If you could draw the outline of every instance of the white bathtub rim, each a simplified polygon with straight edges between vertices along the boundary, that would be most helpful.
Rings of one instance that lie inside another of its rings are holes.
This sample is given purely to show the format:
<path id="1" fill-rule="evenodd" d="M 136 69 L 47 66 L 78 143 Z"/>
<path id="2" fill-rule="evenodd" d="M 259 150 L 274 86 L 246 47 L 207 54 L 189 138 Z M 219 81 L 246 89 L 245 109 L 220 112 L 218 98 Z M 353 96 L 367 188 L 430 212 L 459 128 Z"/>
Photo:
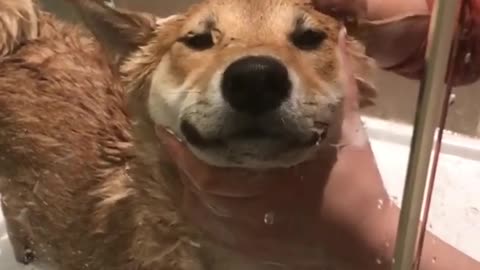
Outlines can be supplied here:
<path id="1" fill-rule="evenodd" d="M 413 130 L 413 126 L 411 125 L 398 122 L 389 121 L 371 117 L 363 116 L 362 119 L 369 135 L 370 139 L 390 142 L 406 146 L 410 146 Z M 452 155 L 476 161 L 480 161 L 480 139 L 473 138 L 446 130 L 443 136 L 441 153 L 444 154 Z"/>

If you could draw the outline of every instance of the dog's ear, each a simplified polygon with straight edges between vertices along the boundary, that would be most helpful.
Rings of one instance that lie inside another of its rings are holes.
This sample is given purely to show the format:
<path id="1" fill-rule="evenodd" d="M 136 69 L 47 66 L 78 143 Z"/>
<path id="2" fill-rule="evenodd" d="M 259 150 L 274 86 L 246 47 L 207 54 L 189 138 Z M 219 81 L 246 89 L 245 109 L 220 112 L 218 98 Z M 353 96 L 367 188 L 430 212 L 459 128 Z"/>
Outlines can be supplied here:
<path id="1" fill-rule="evenodd" d="M 152 35 L 155 30 L 157 18 L 153 15 L 144 13 L 128 11 L 114 8 L 109 1 L 101 0 L 68 0 L 72 5 L 89 30 L 94 34 L 96 38 L 104 47 L 107 53 L 111 58 L 113 64 L 117 65 L 127 56 L 134 51 L 140 46 L 144 45 Z"/>

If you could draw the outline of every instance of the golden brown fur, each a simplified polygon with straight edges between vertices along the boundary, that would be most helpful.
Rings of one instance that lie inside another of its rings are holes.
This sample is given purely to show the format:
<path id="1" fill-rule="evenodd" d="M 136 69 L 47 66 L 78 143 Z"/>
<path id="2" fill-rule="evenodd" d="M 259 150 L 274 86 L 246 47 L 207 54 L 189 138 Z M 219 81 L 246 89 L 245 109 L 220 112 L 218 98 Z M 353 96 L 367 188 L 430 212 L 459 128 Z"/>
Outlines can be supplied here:
<path id="1" fill-rule="evenodd" d="M 2 6 L 0 9 L 0 57 L 6 55 L 14 50 L 19 45 L 29 40 L 34 38 L 38 35 L 37 16 L 38 16 L 34 1 L 30 0 L 5 0 L 1 2 Z"/>
<path id="2" fill-rule="evenodd" d="M 130 133 L 131 127 L 124 110 L 122 89 L 114 80 L 99 47 L 88 33 L 78 27 L 67 24 L 46 13 L 41 13 L 39 20 L 39 36 L 0 61 L 0 166 L 2 205 L 17 258 L 22 261 L 26 249 L 32 250 L 41 263 L 51 264 L 57 269 L 67 270 L 82 269 L 188 269 L 179 264 L 189 264 L 188 259 L 178 261 L 190 246 L 189 242 L 171 235 L 181 235 L 182 227 L 178 225 L 178 217 L 171 204 L 162 193 L 167 184 L 157 180 L 161 177 L 143 167 L 139 171 Z M 137 177 L 134 182 L 129 175 L 135 170 Z M 155 204 L 155 211 L 148 210 Z M 142 176 L 145 180 L 137 182 Z"/>
<path id="3" fill-rule="evenodd" d="M 90 269 L 95 270 L 131 270 L 264 269 L 259 266 L 243 264 L 236 258 L 225 258 L 238 263 L 225 263 L 226 268 L 204 267 L 205 260 L 200 253 L 227 252 L 221 249 L 200 249 L 197 241 L 201 241 L 200 234 L 186 224 L 179 211 L 182 191 L 182 186 L 155 136 L 155 125 L 148 115 L 146 104 L 153 75 L 167 52 L 175 63 L 172 67 L 174 77 L 170 83 L 177 84 L 186 79 L 192 71 L 202 67 L 203 72 L 214 72 L 203 68 L 206 59 L 214 59 L 215 53 L 206 57 L 196 58 L 181 48 L 172 47 L 182 29 L 187 27 L 183 25 L 214 5 L 222 12 L 229 13 L 220 0 L 197 6 L 183 16 L 172 18 L 170 22 L 160 26 L 153 16 L 139 17 L 143 28 L 156 34 L 138 32 L 137 40 L 133 39 L 131 55 L 111 55 L 108 59 L 93 37 L 81 28 L 61 21 L 49 14 L 34 9 L 24 12 L 30 1 L 0 0 L 0 22 L 8 20 L 7 29 L 20 29 L 4 37 L 0 32 L 0 107 L 0 191 L 9 233 L 18 260 L 24 260 L 26 249 L 34 252 L 37 262 L 62 270 Z M 336 64 L 332 59 L 335 52 L 335 37 L 331 37 L 331 47 L 320 55 L 309 56 L 320 59 L 315 69 L 318 73 L 302 74 L 307 84 L 315 84 L 316 77 L 321 76 L 327 80 L 335 80 Z M 285 57 L 300 69 L 309 63 L 291 59 L 289 51 L 278 46 L 279 51 L 284 50 Z M 340 27 L 331 20 L 324 18 L 331 34 L 336 35 Z M 118 65 L 124 84 L 117 82 L 116 69 L 110 69 L 112 63 Z M 250 8 L 261 9 L 251 1 Z M 239 29 L 238 36 L 249 36 Z M 30 14 L 29 20 L 18 14 Z M 202 85 L 201 75 L 195 83 Z M 359 52 L 359 63 L 365 63 Z M 270 1 L 266 0 L 257 2 L 262 5 Z M 18 18 L 12 22 L 11 14 Z M 125 87 L 130 95 L 124 94 Z"/>

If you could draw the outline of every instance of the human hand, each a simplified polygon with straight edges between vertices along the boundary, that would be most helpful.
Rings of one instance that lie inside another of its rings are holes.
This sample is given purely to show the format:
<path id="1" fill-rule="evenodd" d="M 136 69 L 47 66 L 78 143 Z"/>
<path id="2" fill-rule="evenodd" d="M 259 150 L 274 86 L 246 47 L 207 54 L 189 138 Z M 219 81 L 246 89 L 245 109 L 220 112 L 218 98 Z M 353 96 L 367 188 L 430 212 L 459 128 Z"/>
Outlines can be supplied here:
<path id="1" fill-rule="evenodd" d="M 351 18 L 345 21 L 350 22 L 355 18 L 354 23 L 347 23 L 350 32 L 365 43 L 368 55 L 375 59 L 381 68 L 392 71 L 409 78 L 420 79 L 424 66 L 424 57 L 427 41 L 430 14 L 435 0 L 391 0 L 387 1 L 379 0 L 314 0 L 318 10 L 340 18 Z M 468 0 L 470 4 L 468 18 L 472 22 L 471 31 L 462 42 L 455 66 L 454 84 L 459 85 L 471 83 L 477 80 L 480 76 L 480 0 Z"/>
<path id="2" fill-rule="evenodd" d="M 352 255 L 351 250 L 359 250 L 358 255 L 361 260 L 365 259 L 364 235 L 360 232 L 373 223 L 373 216 L 381 214 L 383 210 L 378 209 L 379 201 L 388 201 L 388 197 L 383 187 L 367 137 L 362 125 L 358 108 L 357 88 L 345 53 L 340 54 L 343 76 L 342 80 L 346 95 L 343 104 L 343 121 L 339 128 L 339 138 L 335 140 L 335 144 L 324 146 L 313 160 L 289 169 L 278 169 L 262 172 L 212 167 L 197 159 L 187 147 L 163 130 L 158 132 L 182 176 L 187 189 L 184 200 L 184 211 L 194 224 L 200 228 L 214 241 L 262 260 L 291 266 L 313 265 L 319 261 L 319 248 L 327 246 L 333 257 L 347 257 Z M 345 45 L 345 32 L 340 37 L 340 47 L 342 52 Z M 375 258 L 372 254 L 370 262 L 375 267 Z"/>

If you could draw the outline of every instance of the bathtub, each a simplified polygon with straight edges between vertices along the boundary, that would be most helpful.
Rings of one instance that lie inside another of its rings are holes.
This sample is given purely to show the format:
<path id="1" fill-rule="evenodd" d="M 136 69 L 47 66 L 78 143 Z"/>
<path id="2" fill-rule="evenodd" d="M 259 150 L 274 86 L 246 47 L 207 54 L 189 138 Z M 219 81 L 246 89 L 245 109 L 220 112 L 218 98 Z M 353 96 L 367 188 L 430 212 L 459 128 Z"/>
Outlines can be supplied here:
<path id="1" fill-rule="evenodd" d="M 445 241 L 474 258 L 480 261 L 480 141 L 456 134 L 446 133 L 444 137 L 443 155 L 440 160 L 428 226 L 429 230 Z M 395 204 L 400 206 L 409 152 L 409 147 L 412 131 L 411 126 L 373 118 L 363 117 L 364 122 L 370 136 L 372 145 L 386 188 Z M 2 216 L 0 214 L 0 270 L 49 270 L 34 267 L 20 265 L 15 262 L 6 234 Z"/>

